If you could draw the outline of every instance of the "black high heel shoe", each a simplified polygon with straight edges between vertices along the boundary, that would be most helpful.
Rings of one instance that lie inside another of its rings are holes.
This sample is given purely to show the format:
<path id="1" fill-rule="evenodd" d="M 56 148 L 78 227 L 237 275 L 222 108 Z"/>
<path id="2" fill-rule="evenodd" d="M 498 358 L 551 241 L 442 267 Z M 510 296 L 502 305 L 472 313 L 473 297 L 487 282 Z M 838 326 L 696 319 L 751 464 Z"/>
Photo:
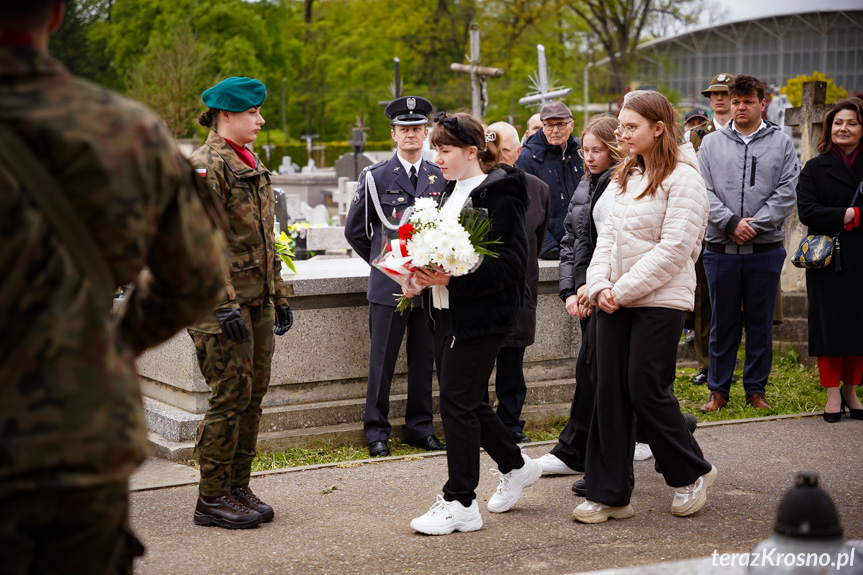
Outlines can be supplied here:
<path id="1" fill-rule="evenodd" d="M 845 412 L 846 404 L 844 396 L 840 390 L 840 396 L 841 400 L 839 412 L 827 412 L 825 406 L 825 410 L 822 415 L 825 422 L 831 423 L 835 423 L 840 421 L 843 413 Z"/>
<path id="2" fill-rule="evenodd" d="M 855 409 L 850 407 L 847 402 L 843 393 L 840 392 L 841 404 L 840 413 L 844 413 L 846 406 L 847 406 L 850 413 L 852 419 L 863 420 L 863 409 Z M 844 392 L 844 385 L 843 390 Z M 853 385 L 852 388 L 853 391 Z"/>
<path id="3" fill-rule="evenodd" d="M 842 416 L 842 411 L 833 413 L 824 411 L 822 415 L 825 422 L 831 423 L 835 423 L 840 421 Z"/>

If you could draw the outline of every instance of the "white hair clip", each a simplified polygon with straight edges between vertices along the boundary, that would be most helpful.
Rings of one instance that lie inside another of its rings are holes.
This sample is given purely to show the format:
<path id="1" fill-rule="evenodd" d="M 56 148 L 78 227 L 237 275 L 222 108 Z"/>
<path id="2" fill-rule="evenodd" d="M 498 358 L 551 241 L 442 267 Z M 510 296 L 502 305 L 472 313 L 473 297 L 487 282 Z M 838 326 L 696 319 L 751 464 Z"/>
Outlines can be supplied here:
<path id="1" fill-rule="evenodd" d="M 488 142 L 492 142 L 496 141 L 497 137 L 497 136 L 496 132 L 491 131 L 493 132 L 486 132 L 485 135 L 485 141 Z"/>

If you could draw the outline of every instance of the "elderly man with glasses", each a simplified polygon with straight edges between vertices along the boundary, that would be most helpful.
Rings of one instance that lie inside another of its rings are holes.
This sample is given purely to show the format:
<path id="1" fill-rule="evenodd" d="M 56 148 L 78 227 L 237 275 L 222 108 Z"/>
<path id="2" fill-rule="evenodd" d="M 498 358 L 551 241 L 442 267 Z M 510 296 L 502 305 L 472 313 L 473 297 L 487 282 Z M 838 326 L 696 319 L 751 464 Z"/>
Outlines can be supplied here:
<path id="1" fill-rule="evenodd" d="M 525 143 L 516 165 L 520 169 L 539 178 L 549 186 L 550 192 L 548 229 L 540 251 L 542 259 L 555 260 L 559 259 L 559 245 L 564 233 L 564 221 L 571 198 L 584 173 L 582 160 L 578 153 L 581 144 L 579 140 L 573 137 L 573 117 L 569 108 L 561 102 L 553 102 L 543 106 L 540 112 L 542 128 Z"/>

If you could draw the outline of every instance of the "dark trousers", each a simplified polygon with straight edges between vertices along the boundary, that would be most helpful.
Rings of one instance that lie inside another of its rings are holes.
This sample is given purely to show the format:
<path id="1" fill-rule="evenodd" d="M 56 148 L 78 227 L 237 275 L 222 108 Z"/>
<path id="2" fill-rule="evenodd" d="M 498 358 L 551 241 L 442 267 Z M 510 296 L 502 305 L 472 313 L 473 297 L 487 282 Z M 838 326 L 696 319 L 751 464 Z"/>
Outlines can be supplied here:
<path id="1" fill-rule="evenodd" d="M 521 413 L 526 397 L 527 388 L 523 373 L 523 361 L 526 347 L 501 347 L 496 359 L 496 368 L 495 389 L 497 400 L 497 415 L 511 433 L 523 432 L 525 421 L 520 419 Z M 483 401 L 490 403 L 487 389 Z"/>
<path id="2" fill-rule="evenodd" d="M 578 357 L 576 361 L 575 373 L 576 387 L 571 406 L 569 419 L 559 436 L 558 442 L 550 452 L 575 471 L 584 471 L 587 440 L 595 404 L 596 384 L 595 312 L 585 320 L 580 320 L 582 338 Z"/>
<path id="3" fill-rule="evenodd" d="M 587 441 L 596 398 L 596 325 L 595 312 L 585 320 L 580 320 L 582 339 L 575 369 L 576 388 L 571 405 L 569 420 L 561 432 L 557 443 L 550 452 L 572 469 L 578 471 L 584 471 Z M 640 427 L 636 422 L 635 433 L 635 442 L 648 443 Z M 634 475 L 630 480 L 634 486 Z"/>
<path id="4" fill-rule="evenodd" d="M 262 411 L 262 400 L 269 387 L 274 343 L 275 308 L 270 304 L 263 303 L 239 308 L 250 334 L 249 341 L 235 343 L 223 333 L 213 334 L 188 330 L 196 348 L 196 356 L 203 376 L 211 390 L 208 410 L 199 425 L 194 455 L 199 464 L 201 478 L 199 488 L 201 494 L 207 496 L 227 495 L 231 487 L 248 485 L 253 461 L 257 453 L 257 441 Z"/>
<path id="5" fill-rule="evenodd" d="M 406 349 L 408 370 L 407 401 L 405 411 L 405 422 L 409 441 L 419 439 L 433 434 L 432 389 L 433 363 L 432 338 L 427 326 L 425 311 L 421 309 L 407 311 L 403 314 L 395 313 L 394 308 L 369 302 L 369 324 L 371 344 L 369 363 L 369 372 L 364 419 L 364 431 L 367 442 L 385 441 L 389 439 L 392 427 L 388 419 L 391 384 L 401 344 L 407 331 Z"/>
<path id="6" fill-rule="evenodd" d="M 696 277 L 696 285 L 694 297 L 694 309 L 692 313 L 694 325 L 694 338 L 693 343 L 699 368 L 709 368 L 710 364 L 709 353 L 709 337 L 711 326 L 711 304 L 709 294 L 709 288 L 703 262 L 703 252 L 695 263 Z"/>
<path id="7" fill-rule="evenodd" d="M 465 340 L 454 340 L 450 310 L 438 310 L 436 329 L 434 335 L 434 349 L 440 388 L 440 410 L 447 446 L 448 480 L 444 486 L 444 498 L 448 501 L 458 501 L 468 507 L 476 497 L 475 491 L 480 475 L 480 446 L 484 449 L 497 464 L 500 472 L 507 473 L 524 465 L 520 449 L 510 433 L 488 403 L 483 401 L 497 354 L 505 338 L 505 334 L 482 336 Z"/>
<path id="8" fill-rule="evenodd" d="M 658 307 L 630 308 L 622 307 L 610 315 L 595 308 L 596 319 L 597 381 L 596 401 L 588 438 L 586 459 L 587 499 L 610 506 L 624 506 L 629 504 L 632 486 L 634 443 L 634 416 L 638 418 L 639 425 L 661 469 L 667 484 L 674 487 L 689 485 L 711 470 L 693 436 L 688 430 L 672 388 L 675 375 L 677 348 L 685 316 L 684 311 Z"/>
<path id="9" fill-rule="evenodd" d="M 133 557 L 143 555 L 144 549 L 128 527 L 129 498 L 127 481 L 86 488 L 43 489 L 13 492 L 0 498 L 4 518 L 0 523 L 0 572 L 7 575 L 74 575 L 83 574 L 104 575 L 131 574 L 133 570 Z"/>
<path id="10" fill-rule="evenodd" d="M 745 254 L 728 254 L 705 251 L 703 255 L 712 309 L 712 317 L 710 337 L 710 370 L 708 376 L 708 388 L 728 399 L 740 340 L 738 336 L 740 312 L 742 306 L 745 335 L 745 356 L 743 374 L 743 382 L 747 398 L 756 393 L 764 393 L 772 365 L 772 337 L 773 321 L 780 276 L 786 253 L 783 247 L 765 252 Z"/>

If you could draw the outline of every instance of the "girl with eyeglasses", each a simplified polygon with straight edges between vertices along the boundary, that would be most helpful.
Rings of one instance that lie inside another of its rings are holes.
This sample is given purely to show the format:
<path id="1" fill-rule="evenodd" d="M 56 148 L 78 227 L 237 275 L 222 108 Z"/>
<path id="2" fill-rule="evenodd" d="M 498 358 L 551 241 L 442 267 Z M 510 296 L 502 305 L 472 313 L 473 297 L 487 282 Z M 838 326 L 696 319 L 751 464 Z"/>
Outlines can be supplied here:
<path id="1" fill-rule="evenodd" d="M 705 506 L 707 490 L 715 480 L 717 469 L 707 462 L 686 423 L 673 392 L 678 343 L 686 311 L 693 309 L 696 263 L 709 213 L 707 194 L 690 145 L 678 147 L 681 137 L 674 108 L 663 95 L 649 90 L 627 98 L 619 116 L 621 138 L 629 145 L 630 154 L 615 168 L 605 195 L 613 199 L 609 215 L 601 229 L 586 276 L 587 294 L 596 316 L 596 400 L 587 442 L 586 465 L 586 500 L 573 511 L 573 519 L 587 524 L 631 517 L 635 512 L 630 504 L 634 446 L 634 417 L 636 417 L 668 485 L 673 486 L 672 515 L 690 516 Z"/>
<path id="2" fill-rule="evenodd" d="M 485 257 L 475 271 L 461 277 L 451 277 L 436 271 L 418 269 L 418 285 L 434 288 L 425 292 L 433 333 L 434 351 L 440 389 L 440 412 L 447 443 L 448 480 L 429 511 L 411 522 L 411 527 L 421 533 L 440 535 L 458 531 L 474 531 L 483 527 L 474 492 L 479 482 L 480 447 L 484 448 L 499 467 L 491 471 L 501 479 L 497 489 L 488 502 L 488 511 L 503 513 L 516 504 L 524 488 L 534 484 L 542 473 L 538 464 L 522 453 L 512 435 L 484 398 L 496 357 L 507 335 L 513 330 L 524 295 L 528 250 L 524 219 L 528 200 L 525 176 L 522 171 L 500 163 L 502 133 L 486 130 L 472 115 L 440 113 L 430 140 L 437 153 L 436 161 L 448 183 L 442 195 L 442 210 L 459 213 L 467 206 L 486 210 L 491 224 L 489 239 L 500 239 L 501 243 L 490 246 L 498 257 Z"/>
<path id="3" fill-rule="evenodd" d="M 569 420 L 560 435 L 558 444 L 547 454 L 537 460 L 544 472 L 551 474 L 578 474 L 584 472 L 586 443 L 595 395 L 595 353 L 593 331 L 592 305 L 588 302 L 585 282 L 587 269 L 593 252 L 598 231 L 604 222 L 611 204 L 611 196 L 604 195 L 613 169 L 629 152 L 625 143 L 619 146 L 614 133 L 618 120 L 608 113 L 592 117 L 583 133 L 579 154 L 584 160 L 587 173 L 573 195 L 564 223 L 565 232 L 561 244 L 559 271 L 559 296 L 565 303 L 567 312 L 580 320 L 582 339 L 575 370 L 577 387 L 572 401 Z"/>

